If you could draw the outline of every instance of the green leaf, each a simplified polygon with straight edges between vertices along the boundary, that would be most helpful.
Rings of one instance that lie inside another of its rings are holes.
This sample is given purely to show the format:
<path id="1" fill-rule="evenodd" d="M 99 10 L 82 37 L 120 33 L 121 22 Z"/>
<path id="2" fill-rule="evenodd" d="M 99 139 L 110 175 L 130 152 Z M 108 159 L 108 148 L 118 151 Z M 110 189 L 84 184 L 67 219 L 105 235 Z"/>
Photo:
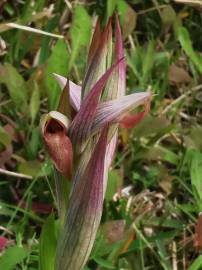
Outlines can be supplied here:
<path id="1" fill-rule="evenodd" d="M 197 257 L 188 269 L 189 270 L 200 270 L 202 266 L 202 255 L 201 255 Z"/>
<path id="2" fill-rule="evenodd" d="M 53 73 L 57 73 L 61 75 L 66 76 L 68 63 L 68 53 L 66 45 L 64 40 L 58 40 L 52 51 L 52 53 L 47 62 L 47 64 L 45 70 L 45 86 L 46 86 L 49 105 L 49 108 L 52 110 L 56 108 L 58 102 L 60 91 L 61 93 L 60 88 L 53 76 Z"/>
<path id="3" fill-rule="evenodd" d="M 113 270 L 117 269 L 113 266 L 113 264 L 107 260 L 103 259 L 99 257 L 95 257 L 92 259 L 94 259 L 96 263 L 97 263 L 102 267 L 106 268 L 107 269 L 115 269 Z"/>
<path id="4" fill-rule="evenodd" d="M 118 4 L 119 1 L 115 0 L 108 0 L 107 3 L 107 19 L 109 19 L 110 15 L 111 17 L 115 9 L 117 4 Z"/>
<path id="5" fill-rule="evenodd" d="M 56 241 L 55 228 L 54 216 L 52 213 L 48 218 L 46 222 L 43 227 L 40 239 L 40 251 L 39 258 L 40 270 L 54 270 L 55 260 Z"/>
<path id="6" fill-rule="evenodd" d="M 147 86 L 149 78 L 150 78 L 152 69 L 153 67 L 154 58 L 155 52 L 154 53 L 155 46 L 155 42 L 152 40 L 150 40 L 148 46 L 147 50 L 146 55 L 144 58 L 143 64 L 142 85 L 143 86 Z"/>
<path id="7" fill-rule="evenodd" d="M 55 169 L 54 170 L 54 174 L 55 184 L 57 192 L 56 191 L 57 200 L 57 204 L 58 212 L 61 224 L 64 224 L 64 222 L 68 205 L 68 201 L 71 187 L 71 182 L 67 180 L 67 178 L 63 176 Z"/>
<path id="8" fill-rule="evenodd" d="M 49 36 L 43 35 L 41 39 L 40 49 L 39 64 L 39 65 L 44 63 L 48 58 L 50 55 L 51 47 L 50 49 L 51 37 Z M 56 15 L 48 20 L 46 26 L 45 24 L 44 30 L 51 33 L 55 31 L 55 30 L 58 26 L 58 18 Z"/>
<path id="9" fill-rule="evenodd" d="M 188 56 L 195 65 L 201 75 L 202 73 L 202 59 L 199 54 L 196 53 L 193 48 L 191 39 L 189 33 L 185 27 L 179 27 L 178 30 L 178 38 L 181 45 L 183 49 Z"/>
<path id="10" fill-rule="evenodd" d="M 1 143 L 5 146 L 9 145 L 11 143 L 11 139 L 10 135 L 6 132 L 4 128 L 0 126 L 0 143 Z"/>
<path id="11" fill-rule="evenodd" d="M 117 4 L 117 9 L 122 27 L 123 38 L 125 41 L 125 38 L 133 32 L 135 27 L 136 27 L 137 15 L 135 11 L 131 6 L 127 4 L 125 0 L 119 0 Z"/>
<path id="12" fill-rule="evenodd" d="M 9 92 L 10 97 L 15 104 L 18 110 L 22 111 L 26 110 L 27 102 L 27 91 L 25 82 L 23 78 L 18 72 L 11 64 L 7 63 L 5 63 L 3 67 L 3 65 L 0 65 L 0 83 L 2 83 L 6 84 L 7 87 Z"/>
<path id="13" fill-rule="evenodd" d="M 129 7 L 127 3 L 123 0 L 119 0 L 117 4 L 117 8 L 120 18 L 121 23 L 123 26 L 124 28 L 124 25 L 123 25 L 125 17 L 127 13 Z M 109 1 L 107 2 L 111 2 L 113 1 Z"/>
<path id="14" fill-rule="evenodd" d="M 136 153 L 135 160 L 143 159 L 150 160 L 159 160 L 168 162 L 174 165 L 177 165 L 179 162 L 179 157 L 181 157 L 172 151 L 160 145 L 153 145 L 155 146 L 151 146 L 145 151 L 143 151 L 137 154 Z"/>
<path id="15" fill-rule="evenodd" d="M 199 200 L 199 206 L 202 207 L 202 155 L 199 151 L 195 150 L 191 150 L 192 154 L 191 155 L 191 165 L 190 169 L 191 181 L 197 201 Z M 201 212 L 201 209 L 200 210 Z"/>
<path id="16" fill-rule="evenodd" d="M 27 151 L 28 157 L 28 159 L 34 160 L 32 159 L 37 159 L 39 148 L 41 145 L 42 141 L 40 129 L 37 125 L 37 127 L 31 127 L 31 135 L 27 143 L 26 142 L 26 147 L 25 147 Z"/>
<path id="17" fill-rule="evenodd" d="M 26 24 L 30 22 L 32 17 L 34 17 L 32 16 L 38 12 L 42 11 L 43 8 L 45 4 L 45 0 L 39 0 L 32 2 L 32 0 L 28 0 L 24 3 L 23 7 L 22 14 L 20 19 L 22 24 Z"/>
<path id="18" fill-rule="evenodd" d="M 164 31 L 166 27 L 169 27 L 173 25 L 176 21 L 176 13 L 172 6 L 170 5 L 166 5 L 162 10 L 160 14 L 162 20 L 163 26 Z"/>
<path id="19" fill-rule="evenodd" d="M 41 139 L 42 141 L 40 129 L 41 128 L 37 127 L 33 128 L 32 126 L 31 135 L 27 143 L 26 142 L 26 147 L 25 147 L 27 151 L 28 155 L 28 158 L 32 160 L 35 159 L 37 159 L 38 152 L 42 142 Z"/>
<path id="20" fill-rule="evenodd" d="M 17 246 L 13 246 L 6 249 L 6 250 L 0 258 L 0 269 L 8 270 L 12 270 L 17 269 L 16 266 L 18 264 L 22 262 L 28 255 L 28 251 L 27 251 L 22 247 Z"/>
<path id="21" fill-rule="evenodd" d="M 9 209 L 8 207 L 4 205 L 4 203 L 0 201 L 0 216 L 12 216 L 13 214 L 13 210 Z"/>
<path id="22" fill-rule="evenodd" d="M 147 117 L 134 128 L 134 136 L 137 138 L 152 136 L 159 134 L 159 136 L 162 136 L 162 134 L 165 134 L 172 130 L 172 127 L 168 119 L 165 118 L 167 117 L 161 116 L 157 117 L 153 117 L 150 115 L 147 116 Z"/>
<path id="23" fill-rule="evenodd" d="M 190 136 L 193 141 L 193 143 L 196 148 L 197 149 L 202 151 L 202 139 L 201 141 L 202 135 L 202 127 L 200 126 L 195 127 L 191 128 L 190 132 Z"/>
<path id="24" fill-rule="evenodd" d="M 74 11 L 74 16 L 72 26 L 70 30 L 71 40 L 71 56 L 69 61 L 68 70 L 70 70 L 71 69 L 80 50 L 82 46 L 86 46 L 89 42 L 91 35 L 91 19 L 84 7 L 80 6 L 76 6 L 75 10 Z"/>
<path id="25" fill-rule="evenodd" d="M 25 161 L 19 164 L 18 168 L 18 172 L 28 175 L 35 177 L 39 176 L 39 173 L 41 176 L 41 163 L 37 160 L 33 160 L 35 161 Z"/>
<path id="26" fill-rule="evenodd" d="M 34 89 L 31 96 L 30 103 L 30 114 L 32 122 L 33 124 L 34 122 L 36 117 L 38 112 L 39 112 L 40 104 L 40 95 L 39 91 L 38 86 L 35 82 L 34 84 Z"/>
<path id="27" fill-rule="evenodd" d="M 108 201 L 112 200 L 114 195 L 118 190 L 121 186 L 123 182 L 123 180 L 116 170 L 111 170 L 113 171 L 109 171 L 108 177 L 108 181 L 106 193 L 105 197 L 106 201 Z"/>

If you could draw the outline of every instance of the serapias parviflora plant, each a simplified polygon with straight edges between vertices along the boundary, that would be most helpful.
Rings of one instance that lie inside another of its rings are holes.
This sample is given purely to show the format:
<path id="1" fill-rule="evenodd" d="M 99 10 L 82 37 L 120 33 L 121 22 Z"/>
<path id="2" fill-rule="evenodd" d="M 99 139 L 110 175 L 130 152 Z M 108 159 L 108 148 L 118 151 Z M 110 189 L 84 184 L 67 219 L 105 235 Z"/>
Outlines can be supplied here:
<path id="1" fill-rule="evenodd" d="M 55 169 L 55 177 L 58 212 L 61 223 L 61 229 L 57 245 L 55 264 L 55 270 L 78 270 L 83 269 L 88 259 L 93 246 L 101 218 L 109 168 L 113 159 L 117 141 L 118 127 L 120 123 L 130 127 L 135 125 L 143 118 L 145 113 L 149 110 L 151 96 L 151 92 L 142 92 L 125 95 L 126 67 L 120 27 L 118 17 L 116 17 L 114 38 L 112 35 L 112 24 L 111 19 L 103 30 L 98 19 L 89 50 L 86 73 L 81 87 L 60 75 L 54 74 L 62 89 L 59 105 L 57 111 L 52 111 L 42 117 L 41 123 L 42 133 L 46 147 L 53 162 Z M 128 114 L 141 104 L 145 110 L 136 114 Z M 71 187 L 70 191 L 67 189 L 71 180 Z"/>

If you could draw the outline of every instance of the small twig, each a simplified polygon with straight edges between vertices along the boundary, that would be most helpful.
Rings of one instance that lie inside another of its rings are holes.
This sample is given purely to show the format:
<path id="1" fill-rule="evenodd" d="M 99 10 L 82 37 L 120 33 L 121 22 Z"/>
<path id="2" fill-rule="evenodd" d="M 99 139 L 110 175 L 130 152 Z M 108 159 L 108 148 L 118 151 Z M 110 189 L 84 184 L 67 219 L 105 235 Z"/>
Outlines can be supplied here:
<path id="1" fill-rule="evenodd" d="M 173 107 L 188 96 L 192 94 L 192 92 L 195 92 L 202 89 L 202 84 L 200 85 L 199 85 L 195 87 L 191 88 L 192 89 L 188 91 L 180 96 L 172 102 L 163 110 L 162 114 L 165 114 L 173 108 L 171 107 Z"/>
<path id="2" fill-rule="evenodd" d="M 2 174 L 15 177 L 18 178 L 22 178 L 31 180 L 32 179 L 34 178 L 30 175 L 22 174 L 23 173 L 18 173 L 10 171 L 9 171 L 5 169 L 0 168 L 0 174 Z"/>
<path id="3" fill-rule="evenodd" d="M 0 107 L 7 105 L 13 101 L 10 100 L 7 100 L 0 102 Z"/>
<path id="4" fill-rule="evenodd" d="M 15 128 L 16 128 L 16 126 L 15 122 L 6 115 L 1 113 L 0 114 L 0 119 L 1 119 L 5 121 Z"/>
<path id="5" fill-rule="evenodd" d="M 132 49 L 134 50 L 135 49 L 135 45 L 133 39 L 131 35 L 129 35 L 128 38 L 130 44 Z"/>
<path id="6" fill-rule="evenodd" d="M 14 233 L 8 229 L 2 226 L 0 226 L 0 230 L 1 230 L 7 233 L 7 234 L 14 235 Z"/>
<path id="7" fill-rule="evenodd" d="M 183 112 L 180 112 L 179 114 L 181 118 L 187 121 L 191 121 L 191 117 Z"/>
<path id="8" fill-rule="evenodd" d="M 142 10 L 138 12 L 137 11 L 137 15 L 144 15 L 144 14 L 149 12 L 158 10 L 159 9 L 162 9 L 168 6 L 166 5 L 161 5 L 159 6 L 158 7 L 158 8 L 157 7 L 153 7 L 143 10 Z"/>
<path id="9" fill-rule="evenodd" d="M 172 262 L 173 270 L 178 270 L 177 261 L 177 250 L 176 243 L 174 240 L 172 243 Z"/>
<path id="10" fill-rule="evenodd" d="M 65 37 L 62 35 L 55 34 L 48 32 L 38 29 L 27 26 L 22 25 L 15 23 L 6 23 L 5 26 L 7 26 L 11 28 L 14 28 L 30 32 L 38 34 L 40 34 L 53 37 L 57 38 L 62 39 Z"/>
<path id="11" fill-rule="evenodd" d="M 177 3 L 186 4 L 190 4 L 202 6 L 202 4 L 201 0 L 173 0 Z"/>
<path id="12" fill-rule="evenodd" d="M 72 4 L 69 2 L 71 1 L 65 0 L 65 2 L 67 6 L 71 11 L 72 9 Z"/>

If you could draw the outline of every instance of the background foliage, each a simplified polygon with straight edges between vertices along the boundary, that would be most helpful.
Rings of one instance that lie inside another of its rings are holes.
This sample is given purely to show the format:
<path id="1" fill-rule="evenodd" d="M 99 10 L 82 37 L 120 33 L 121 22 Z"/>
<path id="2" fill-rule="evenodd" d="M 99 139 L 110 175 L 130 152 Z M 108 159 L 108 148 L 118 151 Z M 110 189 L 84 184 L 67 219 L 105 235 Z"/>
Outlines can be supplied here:
<path id="1" fill-rule="evenodd" d="M 33 270 L 39 269 L 38 262 L 40 256 L 40 270 L 50 270 L 53 266 L 55 235 L 50 228 L 54 228 L 54 216 L 49 213 L 55 213 L 53 172 L 51 164 L 45 152 L 39 129 L 39 121 L 41 114 L 56 107 L 60 90 L 52 75 L 55 72 L 68 77 L 76 83 L 81 83 L 84 72 L 87 52 L 96 15 L 100 15 L 106 22 L 116 9 L 119 14 L 123 31 L 125 52 L 127 63 L 127 92 L 131 93 L 137 90 L 151 88 L 154 95 L 150 114 L 133 130 L 121 129 L 116 157 L 109 175 L 109 180 L 101 225 L 93 251 L 86 269 L 112 269 L 116 270 L 163 269 L 169 270 L 186 269 L 193 270 L 202 269 L 202 257 L 200 253 L 202 246 L 202 219 L 200 215 L 202 208 L 202 102 L 202 53 L 202 16 L 200 4 L 180 4 L 170 0 L 155 0 L 61 1 L 28 0 L 26 1 L 0 1 L 0 8 L 0 91 L 0 236 L 0 268 L 5 270 L 14 269 Z M 39 244 L 39 237 L 43 226 L 43 233 Z M 31 27 L 24 30 L 22 26 Z"/>

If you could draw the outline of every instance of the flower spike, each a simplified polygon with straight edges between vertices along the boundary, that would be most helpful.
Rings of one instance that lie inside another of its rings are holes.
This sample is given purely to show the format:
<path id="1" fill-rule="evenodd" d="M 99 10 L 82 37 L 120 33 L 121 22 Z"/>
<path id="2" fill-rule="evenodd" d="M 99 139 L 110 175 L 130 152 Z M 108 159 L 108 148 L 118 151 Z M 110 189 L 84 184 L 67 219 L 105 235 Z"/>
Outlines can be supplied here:
<path id="1" fill-rule="evenodd" d="M 97 21 L 88 56 L 87 70 L 81 87 L 77 85 L 65 78 L 57 74 L 53 74 L 60 85 L 62 90 L 58 111 L 51 112 L 47 114 L 42 118 L 41 125 L 42 133 L 46 147 L 56 169 L 55 178 L 56 187 L 57 203 L 61 228 L 57 245 L 55 268 L 57 270 L 82 270 L 88 259 L 93 246 L 101 218 L 104 198 L 107 184 L 108 171 L 111 165 L 114 155 L 117 142 L 119 125 L 129 127 L 133 126 L 143 119 L 144 115 L 148 112 L 151 96 L 151 92 L 134 93 L 130 95 L 125 95 L 126 67 L 121 31 L 118 16 L 115 17 L 115 43 L 113 47 L 112 34 L 112 23 L 110 19 L 106 27 L 102 30 L 100 20 Z M 144 111 L 132 116 L 129 113 L 139 106 L 144 106 Z M 66 183 L 71 183 L 71 191 Z M 71 182 L 66 181 L 66 178 L 71 179 Z"/>

